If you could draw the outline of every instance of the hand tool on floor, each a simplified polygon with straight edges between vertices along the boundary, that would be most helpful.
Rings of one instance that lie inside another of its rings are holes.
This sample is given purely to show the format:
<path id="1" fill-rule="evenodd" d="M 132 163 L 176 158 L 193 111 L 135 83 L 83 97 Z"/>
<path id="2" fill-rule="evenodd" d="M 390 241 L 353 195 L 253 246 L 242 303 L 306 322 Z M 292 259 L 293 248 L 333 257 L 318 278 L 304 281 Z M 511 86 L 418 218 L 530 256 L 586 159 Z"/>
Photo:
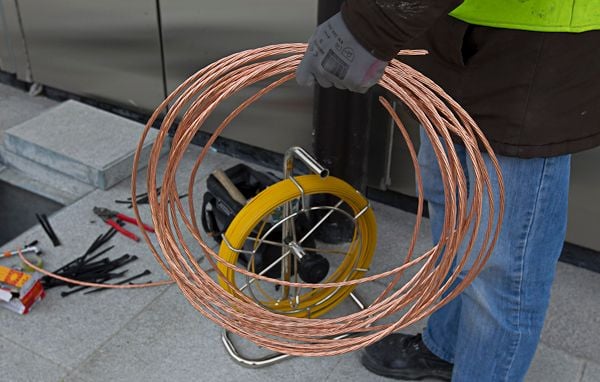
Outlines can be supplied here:
<path id="1" fill-rule="evenodd" d="M 35 213 L 36 217 L 38 221 L 48 236 L 51 240 L 55 248 L 56 247 L 61 245 L 61 243 L 59 239 L 51 226 L 46 214 L 39 214 Z"/>
<path id="2" fill-rule="evenodd" d="M 119 220 L 125 222 L 133 224 L 138 225 L 137 219 L 123 214 L 106 208 L 98 207 L 94 207 L 93 212 L 98 216 L 103 219 L 103 221 L 125 236 L 135 241 L 139 241 L 140 240 L 138 236 L 122 227 L 118 222 Z M 150 232 L 154 232 L 154 228 L 146 224 L 142 223 L 143 228 Z M 112 219 L 118 219 L 116 221 Z"/>
<path id="3" fill-rule="evenodd" d="M 33 253 L 37 255 L 41 254 L 41 250 L 39 250 L 39 248 L 35 246 L 29 246 L 22 249 L 21 252 L 23 254 Z M 19 251 L 15 250 L 16 251 L 7 251 L 1 254 L 0 255 L 0 259 L 14 256 L 18 255 Z"/>
<path id="4" fill-rule="evenodd" d="M 42 267 L 43 263 L 41 256 L 42 252 L 35 244 L 37 244 L 37 240 L 23 247 L 20 252 L 24 255 L 30 255 L 33 259 L 37 267 Z M 15 256 L 19 254 L 18 249 L 13 251 L 7 251 L 3 253 L 0 253 L 0 259 L 11 257 Z M 33 272 L 33 270 L 25 264 L 21 262 L 22 269 L 28 272 Z"/>

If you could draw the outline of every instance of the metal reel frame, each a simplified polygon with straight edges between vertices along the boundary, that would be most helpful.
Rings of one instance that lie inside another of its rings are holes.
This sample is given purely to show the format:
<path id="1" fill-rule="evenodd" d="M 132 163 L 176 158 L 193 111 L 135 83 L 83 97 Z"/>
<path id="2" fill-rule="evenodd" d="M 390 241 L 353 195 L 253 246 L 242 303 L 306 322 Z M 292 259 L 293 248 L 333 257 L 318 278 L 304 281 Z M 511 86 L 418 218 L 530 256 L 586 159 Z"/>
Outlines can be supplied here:
<path id="1" fill-rule="evenodd" d="M 300 201 L 303 211 L 306 204 L 306 196 L 303 188 L 293 176 L 294 162 L 295 157 L 305 164 L 310 171 L 324 178 L 329 175 L 329 171 L 319 164 L 313 157 L 300 147 L 292 147 L 286 151 L 284 159 L 284 179 L 288 179 L 297 187 L 300 194 Z M 268 366 L 291 357 L 291 355 L 277 353 L 273 353 L 262 357 L 254 358 L 243 355 L 231 340 L 230 331 L 223 330 L 221 336 L 222 342 L 226 350 L 235 362 L 243 366 L 253 368 L 258 368 Z M 295 237 L 295 231 L 294 222 L 290 219 L 293 215 L 291 202 L 285 202 L 283 205 L 283 210 L 281 222 L 282 228 L 282 239 L 286 237 Z M 284 254 L 280 259 L 283 279 L 288 280 L 290 276 L 292 265 L 297 266 L 297 264 L 292 264 L 289 258 L 292 257 Z M 222 234 L 223 244 L 230 250 L 237 253 L 245 253 L 254 257 L 254 252 L 238 249 L 231 245 L 225 234 Z M 348 295 L 360 310 L 365 309 L 365 304 L 352 290 Z M 371 208 L 368 202 L 367 205 L 354 216 L 350 216 L 354 222 L 361 216 Z M 263 274 L 274 265 L 274 263 L 260 272 Z M 250 285 L 255 279 L 251 279 L 241 290 Z M 329 214 L 339 207 L 343 199 L 332 210 Z M 290 245 L 288 251 L 294 252 L 294 246 Z M 294 253 L 296 259 L 303 255 Z M 361 272 L 365 272 L 369 269 L 360 269 Z M 343 338 L 349 335 L 344 335 L 335 338 Z M 287 289 L 282 295 L 287 296 Z M 335 302 L 333 306 L 338 305 Z M 310 317 L 310 311 L 307 316 Z"/>

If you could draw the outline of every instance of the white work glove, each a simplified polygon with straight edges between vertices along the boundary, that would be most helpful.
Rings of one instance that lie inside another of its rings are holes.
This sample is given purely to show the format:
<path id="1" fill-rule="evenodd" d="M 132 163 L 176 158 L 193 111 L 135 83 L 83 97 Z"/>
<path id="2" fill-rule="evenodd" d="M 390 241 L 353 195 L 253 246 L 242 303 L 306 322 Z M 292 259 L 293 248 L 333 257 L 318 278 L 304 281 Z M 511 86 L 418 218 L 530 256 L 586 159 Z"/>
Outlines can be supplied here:
<path id="1" fill-rule="evenodd" d="M 296 79 L 299 84 L 309 86 L 314 84 L 315 79 L 323 87 L 329 87 L 334 86 L 340 89 L 346 89 L 360 93 L 364 93 L 379 81 L 388 62 L 377 59 L 364 48 L 353 36 L 344 22 L 340 13 L 338 13 L 317 27 L 310 39 L 308 48 L 296 72 Z"/>

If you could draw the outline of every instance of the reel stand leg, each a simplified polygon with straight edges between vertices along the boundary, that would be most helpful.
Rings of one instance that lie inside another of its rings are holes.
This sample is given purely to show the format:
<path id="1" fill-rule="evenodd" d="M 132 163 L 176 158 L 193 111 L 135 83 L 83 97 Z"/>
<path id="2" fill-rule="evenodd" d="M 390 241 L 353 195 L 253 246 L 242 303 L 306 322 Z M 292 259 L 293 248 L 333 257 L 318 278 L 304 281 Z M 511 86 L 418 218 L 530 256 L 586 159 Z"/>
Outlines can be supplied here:
<path id="1" fill-rule="evenodd" d="M 232 342 L 230 336 L 230 332 L 224 329 L 222 332 L 221 337 L 222 342 L 227 352 L 235 362 L 242 366 L 250 368 L 261 368 L 275 364 L 293 356 L 291 355 L 279 353 L 274 353 L 258 358 L 250 358 L 243 355 L 240 352 Z M 355 292 L 351 292 L 350 296 L 352 300 L 359 309 L 363 310 L 366 306 L 363 301 L 359 298 Z M 346 334 L 341 336 L 335 337 L 335 339 L 340 339 L 349 336 Z"/>

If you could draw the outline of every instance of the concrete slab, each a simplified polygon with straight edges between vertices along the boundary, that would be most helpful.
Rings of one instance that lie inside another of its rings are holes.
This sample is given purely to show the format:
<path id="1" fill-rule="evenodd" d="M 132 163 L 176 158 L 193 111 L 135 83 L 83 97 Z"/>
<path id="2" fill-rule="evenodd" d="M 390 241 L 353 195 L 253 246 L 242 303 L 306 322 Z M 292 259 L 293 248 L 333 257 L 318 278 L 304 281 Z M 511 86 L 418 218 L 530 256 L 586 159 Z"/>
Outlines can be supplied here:
<path id="1" fill-rule="evenodd" d="M 0 179 L 16 186 L 27 190 L 55 201 L 64 205 L 69 205 L 96 189 L 93 186 L 86 184 L 75 179 L 54 171 L 34 162 L 4 150 L 9 167 L 4 172 L 0 173 Z M 33 177 L 29 174 L 39 174 Z"/>
<path id="2" fill-rule="evenodd" d="M 25 91 L 9 85 L 2 83 L 0 83 L 0 101 L 4 101 L 12 97 L 19 96 L 24 96 L 29 95 Z"/>
<path id="3" fill-rule="evenodd" d="M 287 378 L 294 380 L 325 380 L 335 366 L 340 361 L 340 357 L 320 358 L 292 358 L 270 367 L 259 369 L 249 369 L 239 366 L 230 359 L 220 341 L 220 328 L 202 316 L 186 301 L 177 287 L 173 286 L 142 313 L 96 352 L 76 371 L 88 381 L 129 381 L 133 380 L 156 381 L 172 380 L 177 381 L 193 380 L 214 381 L 280 381 Z"/>
<path id="4" fill-rule="evenodd" d="M 600 326 L 600 296 L 597 291 L 600 284 L 600 274 L 559 262 L 557 269 L 556 278 L 553 286 L 551 301 L 542 335 L 542 341 L 553 348 L 560 349 L 570 354 L 596 362 L 600 364 L 600 336 L 598 335 Z"/>
<path id="5" fill-rule="evenodd" d="M 2 380 L 14 382 L 47 381 L 56 381 L 60 380 L 62 376 L 66 375 L 69 370 L 56 364 L 45 358 L 20 346 L 5 338 L 0 337 L 0 372 L 2 376 Z"/>
<path id="6" fill-rule="evenodd" d="M 551 348 L 541 343 L 536 352 L 534 359 L 526 377 L 526 382 L 551 382 L 578 381 L 581 376 L 583 371 L 584 361 L 562 351 Z"/>
<path id="7" fill-rule="evenodd" d="M 0 141 L 4 131 L 10 128 L 26 121 L 38 115 L 48 108 L 55 106 L 57 102 L 44 97 L 38 97 L 30 96 L 28 93 L 7 85 L 0 84 Z"/>
<path id="8" fill-rule="evenodd" d="M 595 363 L 591 362 L 586 362 L 585 367 L 581 381 L 582 382 L 600 382 L 600 364 Z"/>
<path id="9" fill-rule="evenodd" d="M 75 101 L 69 100 L 54 108 L 45 112 L 40 115 L 6 131 L 4 144 L 7 150 L 89 184 L 105 189 L 130 176 L 134 153 L 141 135 L 142 125 L 111 113 Z M 151 130 L 141 156 L 144 163 L 149 154 L 151 146 L 157 134 L 157 130 Z"/>

